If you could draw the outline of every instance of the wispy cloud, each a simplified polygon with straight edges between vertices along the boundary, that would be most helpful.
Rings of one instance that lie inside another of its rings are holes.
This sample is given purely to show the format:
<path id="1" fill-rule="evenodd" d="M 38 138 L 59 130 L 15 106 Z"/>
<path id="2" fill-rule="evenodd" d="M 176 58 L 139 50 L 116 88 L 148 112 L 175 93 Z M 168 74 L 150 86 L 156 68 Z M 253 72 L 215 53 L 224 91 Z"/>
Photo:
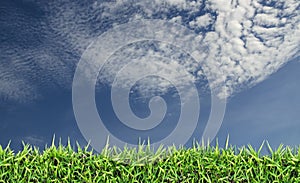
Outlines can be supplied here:
<path id="1" fill-rule="evenodd" d="M 40 147 L 44 146 L 46 144 L 46 140 L 42 137 L 34 136 L 28 136 L 20 138 L 23 140 L 25 144 L 29 144 L 33 146 Z"/>
<path id="2" fill-rule="evenodd" d="M 206 56 L 207 61 L 192 65 L 188 57 L 176 57 L 186 59 L 181 62 L 188 71 L 195 72 L 200 66 L 210 71 L 206 75 L 213 79 L 211 84 L 214 88 L 222 84 L 222 77 L 225 81 L 226 89 L 230 95 L 261 82 L 293 58 L 299 56 L 300 30 L 300 17 L 299 12 L 300 2 L 296 0 L 274 1 L 263 2 L 254 0 L 224 1 L 217 0 L 201 1 L 165 0 L 161 1 L 141 1 L 123 0 L 112 2 L 96 2 L 89 4 L 72 2 L 66 3 L 51 2 L 36 4 L 37 8 L 46 15 L 38 18 L 22 9 L 12 7 L 4 9 L 3 14 L 14 20 L 0 19 L 3 36 L 0 47 L 1 54 L 0 71 L 0 96 L 8 99 L 21 101 L 38 95 L 38 87 L 55 85 L 69 89 L 71 88 L 73 73 L 81 55 L 88 45 L 100 35 L 117 25 L 136 19 L 146 18 L 171 20 L 188 27 L 196 32 L 199 36 L 200 42 L 206 43 L 209 49 Z M 141 55 L 153 53 L 168 56 L 175 51 L 158 43 L 161 52 L 147 52 L 148 46 Z M 132 46 L 129 46 L 111 59 L 130 59 Z M 156 85 L 158 81 L 153 79 L 153 83 L 147 80 L 146 91 Z M 169 65 L 169 69 L 178 69 L 177 63 L 164 63 Z M 194 79 L 201 78 L 202 72 L 190 76 Z M 160 84 L 157 89 L 167 89 L 169 85 Z M 106 76 L 109 76 L 109 68 L 116 69 L 108 66 Z M 13 35 L 9 35 L 8 31 L 14 31 Z M 157 65 L 153 64 L 153 69 L 157 69 Z M 134 67 L 132 71 L 139 69 Z"/>

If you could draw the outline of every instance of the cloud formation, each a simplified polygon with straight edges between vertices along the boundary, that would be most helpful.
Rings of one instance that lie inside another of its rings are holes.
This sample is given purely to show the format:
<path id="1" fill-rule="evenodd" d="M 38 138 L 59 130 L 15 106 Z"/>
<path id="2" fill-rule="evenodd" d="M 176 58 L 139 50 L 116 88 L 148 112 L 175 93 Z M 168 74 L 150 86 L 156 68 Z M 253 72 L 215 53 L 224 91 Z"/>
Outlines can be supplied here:
<path id="1" fill-rule="evenodd" d="M 90 43 L 100 35 L 117 25 L 137 19 L 162 19 L 181 24 L 195 31 L 199 36 L 199 42 L 206 44 L 209 48 L 206 57 L 206 61 L 198 64 L 190 64 L 189 58 L 178 55 L 178 58 L 183 58 L 182 64 L 189 71 L 194 73 L 193 78 L 198 79 L 204 75 L 199 69 L 199 65 L 209 71 L 206 75 L 213 79 L 211 85 L 217 88 L 225 79 L 226 89 L 230 96 L 246 88 L 261 82 L 293 58 L 299 56 L 300 30 L 300 16 L 299 12 L 300 2 L 296 0 L 263 1 L 249 0 L 222 1 L 218 0 L 198 1 L 173 0 L 151 1 L 118 0 L 114 2 L 101 2 L 96 1 L 92 3 L 75 2 L 61 3 L 54 2 L 42 3 L 27 2 L 37 11 L 35 14 L 19 7 L 14 7 L 11 3 L 1 10 L 5 16 L 0 21 L 1 42 L 0 47 L 1 54 L 0 59 L 0 97 L 9 100 L 22 101 L 38 97 L 40 87 L 50 87 L 71 88 L 73 74 L 81 55 Z M 150 53 L 167 56 L 175 51 L 161 44 L 157 44 L 161 51 L 156 51 Z M 119 57 L 115 54 L 112 59 L 125 58 L 124 55 L 134 54 L 124 48 Z M 147 46 L 140 55 L 150 54 Z M 144 85 L 149 87 L 162 81 L 153 80 L 150 85 Z M 170 85 L 160 84 L 159 88 L 163 90 Z M 169 65 L 170 69 L 179 67 L 173 63 Z M 157 68 L 154 64 L 153 69 Z"/>

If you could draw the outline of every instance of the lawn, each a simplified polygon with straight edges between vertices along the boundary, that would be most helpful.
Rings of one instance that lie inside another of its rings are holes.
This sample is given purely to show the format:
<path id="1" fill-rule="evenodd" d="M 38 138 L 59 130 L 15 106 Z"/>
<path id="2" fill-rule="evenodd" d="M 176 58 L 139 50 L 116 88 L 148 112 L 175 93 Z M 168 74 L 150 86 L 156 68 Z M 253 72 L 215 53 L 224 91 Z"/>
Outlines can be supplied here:
<path id="1" fill-rule="evenodd" d="M 69 144 L 65 146 L 61 145 L 55 146 L 53 142 L 51 146 L 41 151 L 36 148 L 26 144 L 21 152 L 15 153 L 7 146 L 6 148 L 0 147 L 0 182 L 140 182 L 226 182 L 230 183 L 239 182 L 300 182 L 300 148 L 293 148 L 281 146 L 274 150 L 270 146 L 267 142 L 262 144 L 269 148 L 270 155 L 259 155 L 263 145 L 256 150 L 249 145 L 238 148 L 229 145 L 227 140 L 225 147 L 221 148 L 215 146 L 195 144 L 192 148 L 179 148 L 171 147 L 167 149 L 160 148 L 154 152 L 148 145 L 142 145 L 137 149 L 126 149 L 120 150 L 116 148 L 107 146 L 102 153 L 95 153 L 87 147 L 81 148 L 78 144 L 76 149 Z"/>

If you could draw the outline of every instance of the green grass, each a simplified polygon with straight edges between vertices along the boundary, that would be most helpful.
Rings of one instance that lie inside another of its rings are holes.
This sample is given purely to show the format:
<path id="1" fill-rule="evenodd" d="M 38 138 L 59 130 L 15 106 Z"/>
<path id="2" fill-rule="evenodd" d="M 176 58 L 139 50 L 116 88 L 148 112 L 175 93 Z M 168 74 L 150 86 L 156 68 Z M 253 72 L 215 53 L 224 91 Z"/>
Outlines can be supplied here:
<path id="1" fill-rule="evenodd" d="M 277 150 L 272 150 L 267 142 L 271 154 L 267 156 L 259 155 L 263 145 L 258 150 L 254 150 L 250 145 L 245 147 L 237 148 L 228 145 L 228 140 L 225 148 L 221 149 L 217 146 L 204 146 L 196 145 L 190 149 L 172 147 L 166 150 L 161 148 L 155 152 L 150 149 L 149 146 L 141 146 L 137 149 L 125 149 L 121 151 L 115 148 L 106 147 L 101 154 L 96 154 L 87 149 L 89 147 L 81 148 L 78 145 L 76 150 L 69 145 L 65 146 L 60 145 L 56 147 L 52 145 L 41 152 L 36 148 L 26 145 L 21 152 L 15 153 L 8 146 L 4 149 L 0 146 L 0 182 L 226 182 L 230 183 L 237 182 L 300 182 L 300 148 L 294 148 L 279 146 Z"/>

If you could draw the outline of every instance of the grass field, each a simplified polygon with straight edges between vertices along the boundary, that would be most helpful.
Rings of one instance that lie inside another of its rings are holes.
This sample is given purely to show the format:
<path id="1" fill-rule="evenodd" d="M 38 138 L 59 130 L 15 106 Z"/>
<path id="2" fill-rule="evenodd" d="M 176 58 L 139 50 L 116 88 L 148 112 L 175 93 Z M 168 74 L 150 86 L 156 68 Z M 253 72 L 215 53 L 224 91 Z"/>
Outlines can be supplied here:
<path id="1" fill-rule="evenodd" d="M 268 143 L 265 143 L 271 154 L 267 156 L 262 156 L 259 154 L 263 146 L 255 151 L 250 145 L 245 147 L 237 148 L 228 145 L 228 140 L 224 149 L 216 147 L 195 145 L 194 147 L 189 149 L 172 147 L 168 149 L 159 149 L 155 152 L 151 150 L 149 146 L 141 146 L 137 149 L 127 149 L 119 151 L 115 148 L 106 147 L 101 154 L 95 154 L 86 147 L 84 149 L 77 146 L 75 150 L 70 145 L 62 146 L 51 146 L 42 151 L 28 145 L 24 145 L 24 149 L 21 152 L 15 153 L 8 147 L 4 148 L 0 147 L 0 182 L 226 182 L 230 183 L 239 182 L 300 182 L 300 148 L 294 148 L 279 146 L 276 150 L 272 150 Z"/>

